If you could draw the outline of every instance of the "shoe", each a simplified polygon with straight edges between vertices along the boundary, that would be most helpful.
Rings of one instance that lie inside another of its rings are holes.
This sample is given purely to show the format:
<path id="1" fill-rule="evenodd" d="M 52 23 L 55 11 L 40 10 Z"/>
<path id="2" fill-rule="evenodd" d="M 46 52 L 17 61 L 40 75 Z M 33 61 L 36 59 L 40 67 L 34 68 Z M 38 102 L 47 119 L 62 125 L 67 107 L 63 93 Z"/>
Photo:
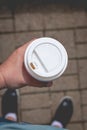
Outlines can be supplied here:
<path id="1" fill-rule="evenodd" d="M 73 105 L 72 98 L 67 96 L 63 98 L 60 103 L 57 109 L 54 117 L 52 121 L 53 123 L 53 121 L 57 121 L 61 123 L 64 129 L 66 127 L 70 120 L 72 116 L 73 112 Z"/>
<path id="2" fill-rule="evenodd" d="M 6 114 L 11 113 L 15 113 L 18 117 L 18 100 L 17 91 L 13 89 L 7 89 L 5 93 L 3 94 L 2 99 L 2 103 L 1 101 L 2 105 L 2 109 L 1 107 L 2 112 L 2 116 L 5 117 Z"/>

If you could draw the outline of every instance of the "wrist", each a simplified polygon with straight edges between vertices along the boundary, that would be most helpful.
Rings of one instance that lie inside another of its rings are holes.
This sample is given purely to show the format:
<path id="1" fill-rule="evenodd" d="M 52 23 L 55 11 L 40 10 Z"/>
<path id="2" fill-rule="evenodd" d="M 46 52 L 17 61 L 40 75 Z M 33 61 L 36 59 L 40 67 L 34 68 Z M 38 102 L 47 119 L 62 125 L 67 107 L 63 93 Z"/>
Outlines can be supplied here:
<path id="1" fill-rule="evenodd" d="M 0 65 L 0 89 L 2 89 L 6 87 L 5 80 L 3 73 L 5 73 L 3 71 L 3 67 L 4 66 Z"/>

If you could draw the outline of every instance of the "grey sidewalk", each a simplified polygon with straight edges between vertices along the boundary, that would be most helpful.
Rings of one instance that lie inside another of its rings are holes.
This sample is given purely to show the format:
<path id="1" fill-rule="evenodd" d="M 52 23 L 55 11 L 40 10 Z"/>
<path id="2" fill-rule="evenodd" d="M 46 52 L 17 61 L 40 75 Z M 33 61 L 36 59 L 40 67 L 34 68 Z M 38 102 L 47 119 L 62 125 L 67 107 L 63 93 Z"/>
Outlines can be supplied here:
<path id="1" fill-rule="evenodd" d="M 16 9 L 14 14 L 12 14 L 11 10 L 8 10 L 7 8 L 0 10 L 0 63 L 2 63 L 14 49 L 35 37 L 40 37 L 44 36 L 56 38 L 58 40 L 64 45 L 68 53 L 69 59 L 69 61 L 67 69 L 63 75 L 58 79 L 53 82 L 53 86 L 50 88 L 38 88 L 26 86 L 25 88 L 22 88 L 18 91 L 20 91 L 20 120 L 23 121 L 32 122 L 30 123 L 46 124 L 50 122 L 54 114 L 59 102 L 62 97 L 66 96 L 70 96 L 73 98 L 74 106 L 74 113 L 71 121 L 67 127 L 71 130 L 86 130 L 87 128 L 87 13 L 84 8 L 74 9 L 76 8 L 70 8 L 68 5 L 67 7 L 56 5 L 49 5 L 44 8 L 43 6 L 34 8 L 23 7 L 22 9 L 18 8 Z M 0 99 L 1 101 L 1 96 L 3 92 L 2 90 L 0 93 Z"/>

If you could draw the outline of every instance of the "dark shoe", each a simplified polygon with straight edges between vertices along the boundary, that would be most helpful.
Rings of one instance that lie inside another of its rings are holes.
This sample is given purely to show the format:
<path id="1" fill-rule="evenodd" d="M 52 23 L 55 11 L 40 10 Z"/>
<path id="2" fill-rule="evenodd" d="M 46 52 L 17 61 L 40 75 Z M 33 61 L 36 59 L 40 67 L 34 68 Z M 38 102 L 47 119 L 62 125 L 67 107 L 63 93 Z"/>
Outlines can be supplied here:
<path id="1" fill-rule="evenodd" d="M 72 103 L 71 97 L 66 96 L 66 97 L 63 98 L 58 107 L 56 111 L 55 115 L 53 119 L 53 121 L 57 121 L 61 123 L 62 123 L 64 129 L 66 127 L 70 120 L 72 116 L 73 112 L 73 101 Z"/>
<path id="2" fill-rule="evenodd" d="M 6 91 L 2 97 L 2 115 L 4 118 L 6 114 L 11 113 L 16 113 L 14 114 L 18 115 L 18 98 L 16 90 L 12 89 L 10 89 L 6 90 Z"/>

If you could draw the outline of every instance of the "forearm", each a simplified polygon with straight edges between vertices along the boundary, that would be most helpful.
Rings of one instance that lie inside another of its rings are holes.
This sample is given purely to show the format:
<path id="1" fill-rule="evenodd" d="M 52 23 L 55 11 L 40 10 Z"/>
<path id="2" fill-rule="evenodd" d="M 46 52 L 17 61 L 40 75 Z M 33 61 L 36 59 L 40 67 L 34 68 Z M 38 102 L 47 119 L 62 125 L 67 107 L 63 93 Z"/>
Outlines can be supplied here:
<path id="1" fill-rule="evenodd" d="M 2 70 L 2 65 L 0 65 L 0 90 L 5 88 L 6 87 L 5 84 L 5 80 L 3 76 L 3 70 L 2 72 L 3 68 Z"/>

